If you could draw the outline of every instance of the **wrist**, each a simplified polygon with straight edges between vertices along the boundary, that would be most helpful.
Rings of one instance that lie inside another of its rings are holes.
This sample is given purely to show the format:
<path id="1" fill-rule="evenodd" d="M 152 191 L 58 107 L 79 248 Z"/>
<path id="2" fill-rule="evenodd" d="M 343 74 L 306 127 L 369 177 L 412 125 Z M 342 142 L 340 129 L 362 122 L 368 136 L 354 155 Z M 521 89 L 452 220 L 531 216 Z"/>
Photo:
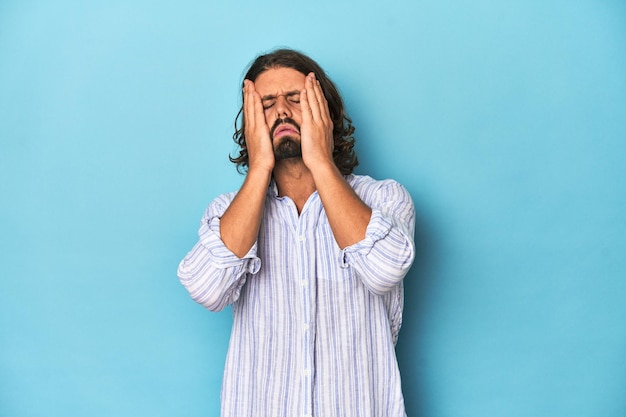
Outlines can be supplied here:
<path id="1" fill-rule="evenodd" d="M 247 175 L 258 175 L 260 176 L 271 175 L 274 168 L 274 159 L 266 161 L 260 161 L 256 160 L 253 162 L 249 162 L 247 171 Z"/>
<path id="2" fill-rule="evenodd" d="M 335 164 L 333 160 L 323 160 L 312 163 L 310 167 L 308 167 L 317 185 L 318 184 L 322 184 L 331 179 L 332 178 L 343 178 L 343 176 Z"/>

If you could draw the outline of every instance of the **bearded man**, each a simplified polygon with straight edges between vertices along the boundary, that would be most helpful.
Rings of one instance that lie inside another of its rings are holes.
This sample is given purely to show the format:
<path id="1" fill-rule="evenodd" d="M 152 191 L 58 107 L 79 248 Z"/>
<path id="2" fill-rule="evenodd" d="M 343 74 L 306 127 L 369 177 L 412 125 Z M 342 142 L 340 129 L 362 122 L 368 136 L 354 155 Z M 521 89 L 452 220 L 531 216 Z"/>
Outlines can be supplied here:
<path id="1" fill-rule="evenodd" d="M 240 148 L 238 156 L 230 158 L 246 176 L 240 190 L 219 196 L 206 208 L 199 230 L 199 240 L 179 265 L 178 276 L 194 300 L 214 312 L 232 306 L 233 324 L 223 379 L 221 408 L 223 417 L 338 416 L 402 417 L 406 416 L 395 349 L 402 318 L 403 300 L 403 280 L 414 259 L 414 207 L 408 192 L 394 180 L 378 181 L 366 176 L 352 174 L 358 160 L 354 150 L 353 127 L 336 87 L 317 63 L 297 50 L 281 49 L 256 57 L 243 80 L 242 107 L 236 119 L 234 139 Z"/>

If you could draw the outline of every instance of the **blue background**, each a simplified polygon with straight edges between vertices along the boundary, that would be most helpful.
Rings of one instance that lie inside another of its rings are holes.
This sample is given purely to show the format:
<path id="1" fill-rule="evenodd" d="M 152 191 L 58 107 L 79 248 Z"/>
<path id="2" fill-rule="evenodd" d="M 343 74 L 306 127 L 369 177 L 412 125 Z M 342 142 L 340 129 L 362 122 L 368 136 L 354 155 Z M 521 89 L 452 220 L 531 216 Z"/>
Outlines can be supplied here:
<path id="1" fill-rule="evenodd" d="M 416 207 L 418 259 L 406 280 L 405 322 L 397 349 L 410 417 L 552 416 L 626 417 L 626 2 L 615 0 L 542 1 L 536 0 L 297 2 L 108 1 L 104 2 L 2 0 L 0 8 L 0 416 L 151 416 L 218 416 L 221 376 L 231 323 L 230 311 L 214 314 L 193 303 L 176 278 L 177 263 L 193 245 L 203 208 L 220 193 L 237 189 L 243 179 L 226 157 L 235 150 L 231 138 L 244 69 L 257 53 L 282 45 L 300 49 L 316 59 L 340 87 L 357 129 L 360 173 L 401 181 L 412 194 Z"/>

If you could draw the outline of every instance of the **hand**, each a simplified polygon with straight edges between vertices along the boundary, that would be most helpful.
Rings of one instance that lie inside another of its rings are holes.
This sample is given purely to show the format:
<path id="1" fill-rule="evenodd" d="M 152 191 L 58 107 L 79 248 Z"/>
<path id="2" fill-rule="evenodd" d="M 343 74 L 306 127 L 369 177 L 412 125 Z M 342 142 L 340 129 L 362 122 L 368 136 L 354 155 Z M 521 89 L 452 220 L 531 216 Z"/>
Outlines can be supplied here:
<path id="1" fill-rule="evenodd" d="M 324 95 L 320 85 L 314 74 L 311 73 L 307 75 L 305 82 L 305 87 L 300 96 L 302 116 L 301 132 L 301 142 L 303 161 L 311 171 L 323 164 L 334 164 L 333 155 L 334 146 L 333 133 L 333 123 L 330 114 L 327 101 Z"/>
<path id="2" fill-rule="evenodd" d="M 272 142 L 269 133 L 269 128 L 266 122 L 260 95 L 255 89 L 254 83 L 249 80 L 244 80 L 243 108 L 245 124 L 245 137 L 248 154 L 248 163 L 249 171 L 259 168 L 272 172 L 275 162 Z"/>

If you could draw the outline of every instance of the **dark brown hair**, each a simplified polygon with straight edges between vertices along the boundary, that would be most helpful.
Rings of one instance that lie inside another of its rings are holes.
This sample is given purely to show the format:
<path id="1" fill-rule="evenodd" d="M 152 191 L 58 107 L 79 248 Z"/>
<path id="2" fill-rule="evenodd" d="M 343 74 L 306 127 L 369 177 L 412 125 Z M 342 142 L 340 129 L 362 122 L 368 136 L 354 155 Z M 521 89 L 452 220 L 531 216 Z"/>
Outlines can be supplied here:
<path id="1" fill-rule="evenodd" d="M 345 114 L 343 101 L 336 87 L 317 63 L 307 56 L 297 51 L 289 49 L 279 49 L 257 57 L 250 66 L 244 78 L 254 82 L 259 75 L 268 69 L 279 68 L 291 68 L 300 72 L 305 75 L 313 72 L 319 81 L 325 97 L 328 103 L 330 115 L 333 123 L 333 129 L 334 147 L 333 156 L 335 164 L 343 175 L 351 174 L 358 164 L 358 160 L 354 148 L 355 141 L 353 134 L 355 129 L 352 124 L 351 119 Z M 237 165 L 237 170 L 242 173 L 246 171 L 248 166 L 248 156 L 245 138 L 245 119 L 242 105 L 235 119 L 235 132 L 232 139 L 240 148 L 238 157 L 229 156 L 230 161 Z"/>

